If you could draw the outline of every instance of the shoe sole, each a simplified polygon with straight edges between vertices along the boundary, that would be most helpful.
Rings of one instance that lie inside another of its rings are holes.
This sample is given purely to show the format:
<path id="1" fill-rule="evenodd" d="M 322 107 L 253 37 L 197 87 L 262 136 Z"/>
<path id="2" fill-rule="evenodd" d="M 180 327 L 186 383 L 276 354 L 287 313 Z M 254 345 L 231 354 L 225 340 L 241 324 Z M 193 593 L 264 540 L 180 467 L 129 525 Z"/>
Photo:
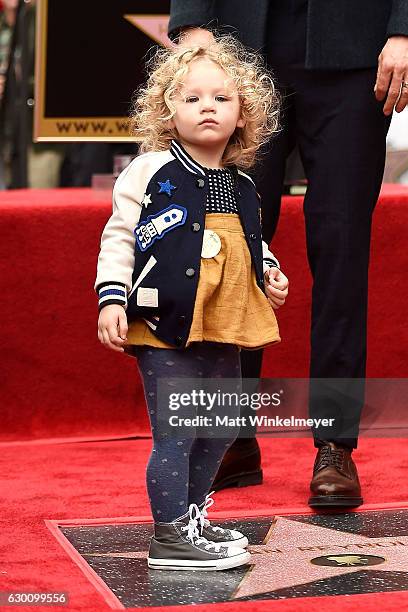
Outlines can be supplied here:
<path id="1" fill-rule="evenodd" d="M 245 553 L 228 558 L 224 558 L 217 561 L 212 560 L 204 561 L 161 559 L 157 559 L 148 557 L 148 566 L 150 569 L 163 570 L 173 570 L 208 571 L 216 571 L 230 569 L 249 563 L 251 556 L 249 552 Z"/>
<path id="2" fill-rule="evenodd" d="M 248 486 L 259 485 L 263 483 L 263 470 L 257 470 L 259 471 L 250 472 L 228 477 L 221 480 L 217 482 L 213 483 L 212 488 L 216 491 L 227 488 L 235 487 L 239 488 Z"/>
<path id="3" fill-rule="evenodd" d="M 336 507 L 348 507 L 350 508 L 357 507 L 363 504 L 363 497 L 358 497 L 332 496 L 314 496 L 309 499 L 308 505 L 315 508 Z"/>

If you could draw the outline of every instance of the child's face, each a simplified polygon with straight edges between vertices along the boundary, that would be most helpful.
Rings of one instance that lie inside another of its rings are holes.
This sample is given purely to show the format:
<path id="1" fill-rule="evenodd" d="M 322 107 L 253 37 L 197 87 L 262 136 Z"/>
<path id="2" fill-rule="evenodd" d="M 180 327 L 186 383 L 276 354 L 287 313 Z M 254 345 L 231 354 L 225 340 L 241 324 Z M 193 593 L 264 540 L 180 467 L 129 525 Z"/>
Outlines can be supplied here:
<path id="1" fill-rule="evenodd" d="M 245 122 L 240 115 L 240 104 L 238 96 L 231 80 L 221 67 L 207 59 L 201 58 L 191 63 L 185 79 L 175 100 L 176 113 L 170 122 L 170 127 L 176 128 L 182 142 L 205 147 L 226 146 L 230 137 L 237 127 L 243 127 Z"/>

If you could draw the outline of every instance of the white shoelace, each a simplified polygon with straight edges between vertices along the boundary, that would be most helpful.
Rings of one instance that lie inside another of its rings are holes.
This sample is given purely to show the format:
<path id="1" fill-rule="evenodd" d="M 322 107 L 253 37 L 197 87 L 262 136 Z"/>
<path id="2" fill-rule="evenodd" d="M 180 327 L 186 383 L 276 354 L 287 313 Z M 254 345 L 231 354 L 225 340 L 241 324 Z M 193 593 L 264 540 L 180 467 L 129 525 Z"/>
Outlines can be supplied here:
<path id="1" fill-rule="evenodd" d="M 208 528 L 209 527 L 214 531 L 225 532 L 226 530 L 218 526 L 212 526 L 210 522 L 207 518 L 208 514 L 208 510 L 214 503 L 214 499 L 210 496 L 214 494 L 214 491 L 212 491 L 206 496 L 202 512 L 201 510 L 199 519 L 200 523 L 200 528 L 201 534 L 204 527 Z"/>
<path id="2" fill-rule="evenodd" d="M 190 504 L 189 509 L 189 523 L 185 526 L 181 528 L 181 531 L 186 531 L 188 532 L 186 537 L 195 545 L 200 544 L 204 544 L 204 548 L 208 550 L 212 548 L 216 550 L 214 551 L 219 553 L 221 545 L 210 541 L 203 537 L 201 535 L 198 530 L 198 522 L 201 521 L 201 514 L 200 510 L 196 504 Z"/>

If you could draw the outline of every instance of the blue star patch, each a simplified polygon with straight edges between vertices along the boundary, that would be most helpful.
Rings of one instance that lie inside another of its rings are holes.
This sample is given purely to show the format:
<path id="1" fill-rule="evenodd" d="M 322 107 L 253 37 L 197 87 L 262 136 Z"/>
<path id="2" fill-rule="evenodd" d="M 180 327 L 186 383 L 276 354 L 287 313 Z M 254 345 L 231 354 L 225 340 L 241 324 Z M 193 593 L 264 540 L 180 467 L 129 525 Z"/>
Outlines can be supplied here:
<path id="1" fill-rule="evenodd" d="M 175 190 L 177 186 L 173 186 L 170 181 L 170 179 L 168 179 L 164 182 L 157 181 L 160 188 L 158 192 L 159 194 L 162 193 L 166 193 L 170 198 L 172 195 L 172 191 L 170 190 Z"/>

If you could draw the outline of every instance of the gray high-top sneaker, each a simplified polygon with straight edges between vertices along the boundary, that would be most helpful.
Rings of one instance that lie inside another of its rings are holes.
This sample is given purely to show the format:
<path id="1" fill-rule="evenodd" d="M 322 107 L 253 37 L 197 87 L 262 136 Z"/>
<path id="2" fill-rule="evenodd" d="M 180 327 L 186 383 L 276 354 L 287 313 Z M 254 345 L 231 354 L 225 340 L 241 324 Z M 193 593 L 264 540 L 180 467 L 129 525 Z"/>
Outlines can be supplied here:
<path id="1" fill-rule="evenodd" d="M 148 559 L 148 567 L 152 569 L 171 570 L 190 570 L 211 571 L 228 569 L 247 564 L 252 557 L 245 549 L 221 546 L 200 536 L 197 526 L 200 516 L 200 511 L 197 505 L 191 504 L 189 508 L 189 519 L 187 524 L 181 520 L 170 523 L 155 523 L 155 531 L 151 541 Z"/>
<path id="2" fill-rule="evenodd" d="M 215 503 L 211 495 L 215 492 L 213 491 L 207 495 L 204 502 L 199 506 L 200 512 L 200 534 L 207 539 L 223 546 L 229 546 L 244 548 L 248 547 L 248 540 L 246 536 L 237 530 L 227 529 L 212 525 L 210 521 L 206 518 L 208 514 L 207 510 Z"/>

